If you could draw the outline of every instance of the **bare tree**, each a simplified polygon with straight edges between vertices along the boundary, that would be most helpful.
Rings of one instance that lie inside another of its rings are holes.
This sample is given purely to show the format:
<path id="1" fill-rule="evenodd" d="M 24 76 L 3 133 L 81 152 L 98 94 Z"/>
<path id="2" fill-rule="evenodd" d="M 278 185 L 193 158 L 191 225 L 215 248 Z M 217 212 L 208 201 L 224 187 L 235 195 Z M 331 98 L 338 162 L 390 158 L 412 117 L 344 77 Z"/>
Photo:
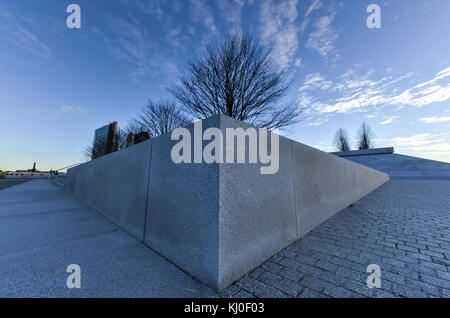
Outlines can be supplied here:
<path id="1" fill-rule="evenodd" d="M 336 148 L 340 151 L 349 151 L 350 149 L 350 145 L 349 143 L 347 131 L 342 128 L 339 128 L 336 133 L 334 140 L 334 144 Z"/>
<path id="2" fill-rule="evenodd" d="M 154 104 L 150 99 L 147 103 L 140 111 L 136 119 L 132 120 L 130 125 L 131 129 L 137 132 L 143 131 L 148 132 L 151 138 L 171 133 L 175 129 L 179 127 L 185 126 L 191 122 L 178 108 L 174 99 L 164 99 Z"/>
<path id="3" fill-rule="evenodd" d="M 359 150 L 374 148 L 374 139 L 375 138 L 374 134 L 369 126 L 368 126 L 364 121 L 359 129 L 357 139 L 357 145 Z"/>
<path id="4" fill-rule="evenodd" d="M 261 45 L 248 35 L 236 34 L 227 37 L 224 41 L 212 43 L 208 45 L 204 56 L 194 58 L 189 62 L 185 75 L 181 76 L 180 84 L 169 90 L 182 105 L 186 112 L 196 118 L 200 119 L 222 114 L 247 122 L 256 126 L 269 129 L 286 127 L 297 122 L 300 112 L 298 107 L 294 105 L 279 105 L 280 99 L 285 96 L 291 84 L 285 78 L 285 73 L 274 62 L 271 54 L 272 49 Z"/>
<path id="5" fill-rule="evenodd" d="M 96 147 L 94 141 L 91 141 L 88 145 L 83 148 L 82 153 L 83 156 L 87 161 L 95 159 L 104 155 L 104 152 L 98 144 Z"/>
<path id="6" fill-rule="evenodd" d="M 131 120 L 129 124 L 125 127 L 120 129 L 120 134 L 119 138 L 118 147 L 119 149 L 123 149 L 127 148 L 128 144 L 127 139 L 128 141 L 128 135 L 131 133 L 135 134 L 141 132 L 142 130 L 136 120 Z"/>

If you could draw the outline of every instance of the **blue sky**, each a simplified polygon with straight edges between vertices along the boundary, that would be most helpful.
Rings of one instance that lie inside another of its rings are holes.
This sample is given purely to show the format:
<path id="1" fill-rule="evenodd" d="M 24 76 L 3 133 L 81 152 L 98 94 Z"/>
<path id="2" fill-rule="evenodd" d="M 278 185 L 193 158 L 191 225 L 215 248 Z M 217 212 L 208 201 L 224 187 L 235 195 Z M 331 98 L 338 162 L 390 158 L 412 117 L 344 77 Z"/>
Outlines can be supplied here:
<path id="1" fill-rule="evenodd" d="M 300 142 L 329 151 L 333 151 L 332 142 L 337 127 L 345 128 L 353 140 L 361 123 L 365 120 L 376 134 L 376 147 L 395 146 L 396 152 L 450 162 L 450 18 L 450 0 L 333 1 L 327 0 L 208 0 L 149 1 L 53 0 L 28 1 L 22 0 L 1 0 L 0 8 L 0 170 L 30 168 L 36 160 L 39 169 L 59 168 L 83 161 L 82 150 L 93 137 L 95 129 L 115 119 L 124 127 L 146 100 L 170 96 L 166 89 L 175 84 L 187 60 L 209 41 L 235 31 L 244 30 L 265 43 L 273 46 L 276 61 L 295 82 L 285 99 L 305 108 L 302 121 L 283 134 Z M 68 29 L 66 25 L 66 8 L 72 2 L 81 6 L 82 29 Z M 366 8 L 373 2 L 381 7 L 382 29 L 368 29 Z"/>

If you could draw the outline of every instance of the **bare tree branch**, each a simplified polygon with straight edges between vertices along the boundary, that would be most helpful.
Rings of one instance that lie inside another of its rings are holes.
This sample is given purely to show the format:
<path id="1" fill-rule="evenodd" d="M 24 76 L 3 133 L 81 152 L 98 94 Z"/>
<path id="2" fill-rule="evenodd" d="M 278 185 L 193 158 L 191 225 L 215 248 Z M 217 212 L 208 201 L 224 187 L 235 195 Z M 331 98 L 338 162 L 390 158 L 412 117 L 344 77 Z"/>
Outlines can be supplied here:
<path id="1" fill-rule="evenodd" d="M 183 115 L 177 107 L 175 100 L 171 99 L 165 99 L 155 103 L 149 100 L 145 106 L 140 111 L 136 119 L 132 120 L 128 129 L 132 132 L 148 132 L 151 138 L 171 133 L 175 129 L 179 127 L 185 126 L 191 122 L 185 115 Z"/>
<path id="2" fill-rule="evenodd" d="M 287 91 L 292 83 L 286 81 L 284 71 L 278 69 L 271 57 L 271 49 L 261 45 L 246 34 L 235 34 L 226 38 L 224 42 L 219 42 L 208 45 L 204 56 L 195 58 L 189 62 L 186 72 L 180 79 L 180 84 L 169 90 L 182 105 L 184 111 L 195 118 L 201 119 L 220 114 L 224 114 L 263 128 L 271 129 L 276 128 L 284 128 L 297 122 L 300 114 L 300 109 L 293 105 L 278 105 L 280 99 L 286 95 Z"/>
<path id="3" fill-rule="evenodd" d="M 339 128 L 336 133 L 335 137 L 334 142 L 335 147 L 340 151 L 348 151 L 350 150 L 350 146 L 347 132 L 343 128 Z"/>
<path id="4" fill-rule="evenodd" d="M 95 144 L 94 141 L 91 141 L 88 145 L 83 148 L 82 153 L 83 156 L 87 161 L 95 159 L 103 155 L 104 155 L 103 150 L 98 144 L 95 148 Z"/>
<path id="5" fill-rule="evenodd" d="M 357 141 L 357 145 L 359 150 L 365 149 L 369 149 L 374 147 L 374 138 L 375 138 L 374 134 L 369 126 L 364 122 L 363 122 L 358 132 Z"/>

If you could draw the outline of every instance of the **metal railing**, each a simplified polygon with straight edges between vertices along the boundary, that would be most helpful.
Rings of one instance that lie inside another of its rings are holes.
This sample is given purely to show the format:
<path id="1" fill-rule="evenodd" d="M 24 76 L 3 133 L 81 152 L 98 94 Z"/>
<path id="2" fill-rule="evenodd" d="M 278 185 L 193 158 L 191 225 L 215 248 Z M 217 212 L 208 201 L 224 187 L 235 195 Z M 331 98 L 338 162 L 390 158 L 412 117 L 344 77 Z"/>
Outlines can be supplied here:
<path id="1" fill-rule="evenodd" d="M 83 163 L 75 163 L 77 164 L 73 164 L 59 169 L 53 170 L 58 172 L 62 170 L 66 170 L 68 169 L 79 165 Z"/>

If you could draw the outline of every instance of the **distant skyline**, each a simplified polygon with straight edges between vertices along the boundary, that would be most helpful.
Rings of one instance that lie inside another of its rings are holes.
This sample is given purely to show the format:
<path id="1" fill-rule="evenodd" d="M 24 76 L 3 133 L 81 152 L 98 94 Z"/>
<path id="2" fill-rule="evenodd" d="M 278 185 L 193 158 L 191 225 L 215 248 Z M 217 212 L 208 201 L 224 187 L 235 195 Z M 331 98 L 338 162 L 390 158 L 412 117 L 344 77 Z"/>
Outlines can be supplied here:
<path id="1" fill-rule="evenodd" d="M 394 147 L 397 153 L 450 162 L 450 22 L 450 0 L 337 1 L 333 0 L 177 0 L 173 1 L 117 0 L 108 1 L 92 0 L 43 0 L 37 1 L 1 0 L 0 8 L 0 170 L 29 169 L 35 161 L 39 170 L 57 169 L 84 161 L 82 149 L 92 141 L 95 129 L 116 120 L 122 128 L 149 99 L 156 100 L 171 96 L 167 90 L 176 83 L 188 60 L 209 41 L 239 30 L 249 33 L 263 43 L 273 45 L 276 61 L 294 82 L 285 100 L 306 108 L 301 122 L 282 134 L 295 140 L 326 151 L 335 151 L 332 144 L 336 130 L 340 127 L 347 129 L 354 149 L 357 130 L 363 121 L 370 125 L 376 136 L 376 147 Z M 66 25 L 66 6 L 74 2 L 81 7 L 82 29 L 68 29 Z M 368 29 L 366 7 L 373 2 L 381 7 L 381 29 Z"/>

